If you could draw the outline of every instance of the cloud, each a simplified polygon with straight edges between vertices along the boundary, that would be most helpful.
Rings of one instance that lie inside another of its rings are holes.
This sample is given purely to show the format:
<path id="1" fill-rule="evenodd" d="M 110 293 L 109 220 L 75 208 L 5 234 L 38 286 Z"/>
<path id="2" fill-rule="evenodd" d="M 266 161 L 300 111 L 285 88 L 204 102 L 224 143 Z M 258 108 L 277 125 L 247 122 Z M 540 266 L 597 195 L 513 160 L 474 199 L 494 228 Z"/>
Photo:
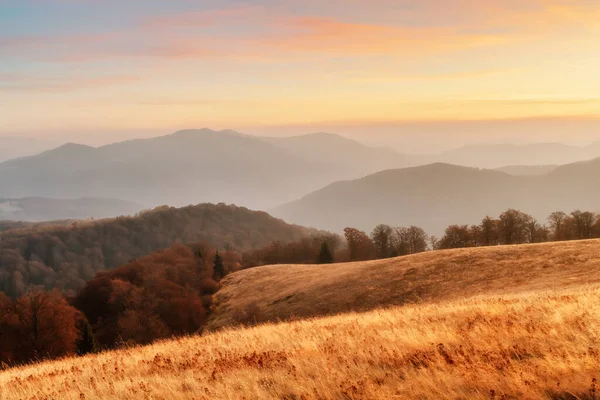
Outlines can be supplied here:
<path id="1" fill-rule="evenodd" d="M 0 74 L 0 91 L 7 92 L 31 92 L 46 93 L 67 92 L 112 86 L 119 86 L 127 84 L 132 84 L 140 81 L 140 77 L 133 75 L 113 75 L 91 76 L 49 76 L 39 75 L 7 74 Z"/>
<path id="2" fill-rule="evenodd" d="M 418 56 L 526 42 L 567 29 L 595 29 L 600 15 L 598 2 L 561 0 L 499 1 L 485 0 L 445 0 L 397 1 L 383 0 L 330 2 L 328 7 L 321 6 L 321 16 L 316 9 L 314 1 L 305 2 L 307 11 L 299 12 L 300 4 L 295 0 L 285 0 L 277 3 L 259 2 L 238 7 L 157 15 L 133 22 L 131 26 L 93 35 L 5 37 L 0 39 L 0 53 L 4 48 L 7 57 L 44 61 L 77 62 L 102 59 L 137 58 L 176 59 L 202 58 L 229 59 L 233 58 L 282 59 L 297 57 L 348 56 Z M 394 23 L 386 14 L 403 16 Z M 363 17 L 358 12 L 367 8 L 371 12 Z"/>

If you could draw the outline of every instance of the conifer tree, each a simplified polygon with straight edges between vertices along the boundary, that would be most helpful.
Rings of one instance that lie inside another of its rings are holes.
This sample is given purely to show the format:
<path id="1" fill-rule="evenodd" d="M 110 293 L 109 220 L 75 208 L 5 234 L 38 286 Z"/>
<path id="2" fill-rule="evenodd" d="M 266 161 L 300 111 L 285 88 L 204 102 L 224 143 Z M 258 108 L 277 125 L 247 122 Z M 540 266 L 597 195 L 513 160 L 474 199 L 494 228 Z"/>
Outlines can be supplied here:
<path id="1" fill-rule="evenodd" d="M 213 265 L 213 277 L 215 281 L 219 281 L 224 278 L 226 274 L 225 269 L 222 258 L 218 252 L 217 252 L 214 258 Z"/>
<path id="2" fill-rule="evenodd" d="M 318 259 L 318 263 L 321 264 L 329 264 L 333 263 L 334 259 L 333 255 L 327 242 L 325 241 L 324 241 L 321 246 L 321 247 Z"/>
<path id="3" fill-rule="evenodd" d="M 79 323 L 80 337 L 77 343 L 77 353 L 80 355 L 84 355 L 94 353 L 98 351 L 97 345 L 93 331 L 91 326 L 87 319 L 83 318 Z"/>

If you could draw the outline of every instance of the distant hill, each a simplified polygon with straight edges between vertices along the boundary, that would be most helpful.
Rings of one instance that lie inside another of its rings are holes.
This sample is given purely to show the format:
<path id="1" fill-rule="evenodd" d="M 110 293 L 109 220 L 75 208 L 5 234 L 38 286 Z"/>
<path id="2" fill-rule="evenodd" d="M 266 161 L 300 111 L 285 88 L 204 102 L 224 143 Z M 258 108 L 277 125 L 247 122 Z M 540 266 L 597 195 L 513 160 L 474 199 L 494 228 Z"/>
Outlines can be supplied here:
<path id="1" fill-rule="evenodd" d="M 567 164 L 600 157 L 600 142 L 585 146 L 571 146 L 559 143 L 539 143 L 524 145 L 503 144 L 475 145 L 466 146 L 445 152 L 431 158 L 437 162 L 483 168 L 500 168 L 504 166 L 522 165 L 526 166 Z"/>
<path id="2" fill-rule="evenodd" d="M 387 169 L 418 165 L 425 161 L 424 157 L 413 155 L 401 154 L 390 148 L 382 147 L 369 147 L 339 135 L 327 133 L 315 133 L 304 135 L 285 137 L 262 138 L 267 141 L 302 159 L 319 166 L 323 173 L 332 173 L 349 178 L 355 178 Z"/>
<path id="3" fill-rule="evenodd" d="M 100 271 L 112 269 L 158 250 L 170 247 L 176 243 L 190 243 L 203 242 L 218 249 L 230 249 L 247 250 L 261 247 L 275 240 L 288 241 L 297 240 L 310 233 L 306 228 L 290 225 L 267 214 L 229 205 L 202 204 L 178 209 L 165 206 L 136 216 L 94 221 L 79 222 L 69 226 L 54 226 L 6 231 L 0 237 L 0 291 L 12 297 L 17 296 L 36 286 L 48 289 L 56 288 L 68 292 L 77 291 Z"/>
<path id="4" fill-rule="evenodd" d="M 52 198 L 30 197 L 31 198 L 11 199 L 4 199 L 0 198 L 0 220 L 27 221 L 46 221 L 70 219 L 105 218 L 134 214 L 142 210 L 143 206 L 135 203 L 116 199 L 102 198 L 58 199 Z"/>
<path id="5" fill-rule="evenodd" d="M 504 172 L 511 175 L 520 176 L 535 176 L 544 175 L 549 173 L 553 171 L 559 167 L 558 165 L 531 165 L 533 166 L 525 165 L 512 165 L 498 168 L 494 169 L 497 171 Z"/>
<path id="6" fill-rule="evenodd" d="M 562 166 L 543 176 L 514 176 L 498 171 L 486 170 L 443 164 L 434 164 L 418 167 L 384 171 L 356 180 L 337 182 L 295 201 L 273 209 L 272 213 L 288 221 L 338 232 L 348 225 L 367 230 L 380 223 L 396 224 L 401 226 L 416 225 L 425 229 L 428 233 L 439 235 L 450 224 L 466 224 L 477 223 L 486 215 L 498 215 L 508 208 L 516 208 L 528 213 L 544 222 L 550 213 L 557 210 L 571 211 L 577 209 L 600 212 L 600 187 L 596 184 L 600 170 L 600 159 Z"/>
<path id="7" fill-rule="evenodd" d="M 0 163 L 0 186 L 5 197 L 115 197 L 152 206 L 166 204 L 181 206 L 201 202 L 225 202 L 263 209 L 287 202 L 336 180 L 363 176 L 383 168 L 405 167 L 408 160 L 392 150 L 371 148 L 338 136 L 321 134 L 284 139 L 260 138 L 228 130 L 219 132 L 206 129 L 181 131 L 171 135 L 150 139 L 131 140 L 96 148 L 70 143 L 36 156 Z"/>
<path id="8" fill-rule="evenodd" d="M 74 219 L 68 219 L 66 220 L 47 221 L 41 222 L 11 221 L 12 220 L 0 220 L 0 236 L 4 233 L 12 233 L 12 231 L 23 230 L 44 229 L 52 227 L 61 226 L 68 226 L 81 221 Z"/>
<path id="9" fill-rule="evenodd" d="M 58 142 L 47 140 L 49 141 L 31 138 L 11 137 L 0 137 L 0 162 L 13 159 L 37 154 L 50 149 L 56 146 Z"/>

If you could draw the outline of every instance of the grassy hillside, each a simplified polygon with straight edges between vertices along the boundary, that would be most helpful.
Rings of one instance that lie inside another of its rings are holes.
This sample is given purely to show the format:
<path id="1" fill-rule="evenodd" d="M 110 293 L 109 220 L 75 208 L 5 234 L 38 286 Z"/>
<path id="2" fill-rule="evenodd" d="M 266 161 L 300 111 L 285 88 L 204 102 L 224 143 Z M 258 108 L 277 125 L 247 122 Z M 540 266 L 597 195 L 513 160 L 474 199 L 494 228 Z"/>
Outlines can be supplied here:
<path id="1" fill-rule="evenodd" d="M 452 250 L 425 253 L 392 259 L 365 262 L 325 265 L 289 265 L 261 267 L 238 272 L 227 277 L 223 282 L 223 286 L 216 296 L 217 307 L 206 328 L 210 330 L 238 324 L 249 309 L 254 308 L 262 321 L 273 321 L 291 318 L 320 316 L 350 311 L 364 311 L 385 306 L 458 299 L 480 295 L 516 293 L 527 291 L 539 291 L 600 282 L 600 240 Z"/>
<path id="2" fill-rule="evenodd" d="M 67 400 L 86 399 L 340 399 L 596 399 L 598 392 L 594 379 L 600 375 L 600 332 L 597 328 L 600 317 L 600 288 L 596 286 L 534 295 L 483 298 L 391 309 L 228 331 L 205 336 L 164 342 L 148 347 L 134 348 L 77 359 L 71 359 L 0 372 L 0 397 L 6 400 L 59 398 Z"/>

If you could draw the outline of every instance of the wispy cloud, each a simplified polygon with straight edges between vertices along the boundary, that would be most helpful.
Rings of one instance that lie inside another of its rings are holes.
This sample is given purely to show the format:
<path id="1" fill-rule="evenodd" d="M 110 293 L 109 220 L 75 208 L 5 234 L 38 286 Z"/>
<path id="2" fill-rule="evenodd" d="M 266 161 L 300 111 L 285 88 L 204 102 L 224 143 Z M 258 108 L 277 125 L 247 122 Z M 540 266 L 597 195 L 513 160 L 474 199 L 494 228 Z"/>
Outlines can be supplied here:
<path id="1" fill-rule="evenodd" d="M 71 77 L 59 76 L 12 74 L 4 73 L 0 75 L 0 91 L 7 92 L 33 92 L 46 93 L 66 92 L 82 90 L 94 88 L 104 88 L 112 86 L 132 84 L 140 81 L 139 76 L 129 75 L 113 75 L 91 76 L 69 76 Z"/>

